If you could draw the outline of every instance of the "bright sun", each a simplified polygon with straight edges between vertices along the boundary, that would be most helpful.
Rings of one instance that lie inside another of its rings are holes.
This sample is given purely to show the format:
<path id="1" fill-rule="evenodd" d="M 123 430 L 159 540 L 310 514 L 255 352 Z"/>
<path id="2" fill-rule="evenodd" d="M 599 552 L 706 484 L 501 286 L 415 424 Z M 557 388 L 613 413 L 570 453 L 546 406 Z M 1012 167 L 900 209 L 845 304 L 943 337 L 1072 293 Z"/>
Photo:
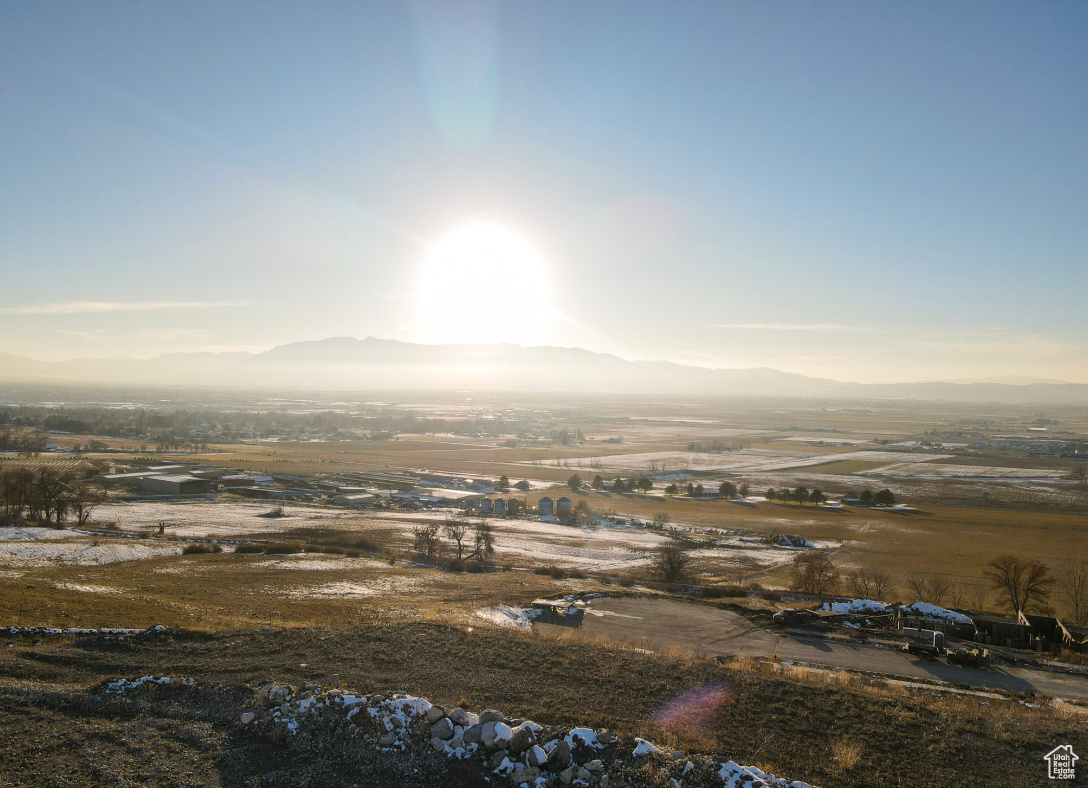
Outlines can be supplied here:
<path id="1" fill-rule="evenodd" d="M 427 327 L 429 341 L 440 343 L 473 343 L 512 342 L 527 345 L 543 341 L 542 333 L 551 311 L 547 271 L 540 255 L 528 242 L 508 229 L 493 224 L 472 224 L 456 230 L 433 245 L 423 267 L 420 289 L 424 321 Z"/>

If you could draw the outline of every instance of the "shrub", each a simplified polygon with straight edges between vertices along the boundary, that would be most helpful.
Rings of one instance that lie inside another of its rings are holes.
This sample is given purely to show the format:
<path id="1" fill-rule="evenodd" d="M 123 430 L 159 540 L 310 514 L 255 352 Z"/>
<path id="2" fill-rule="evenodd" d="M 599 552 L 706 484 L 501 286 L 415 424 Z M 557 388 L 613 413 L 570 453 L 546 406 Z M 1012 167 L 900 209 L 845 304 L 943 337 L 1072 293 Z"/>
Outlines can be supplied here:
<path id="1" fill-rule="evenodd" d="M 548 567 L 547 573 L 551 578 L 556 579 L 564 579 L 566 575 L 565 571 L 560 567 L 556 566 Z"/>
<path id="2" fill-rule="evenodd" d="M 323 548 L 321 546 L 312 544 L 308 544 L 303 547 L 303 551 L 307 553 L 318 553 L 323 552 Z"/>
<path id="3" fill-rule="evenodd" d="M 264 550 L 260 545 L 252 544 L 241 544 L 236 547 L 235 553 L 240 554 L 253 554 L 260 553 Z"/>
<path id="4" fill-rule="evenodd" d="M 456 572 L 461 572 L 465 571 L 465 562 L 461 559 L 453 558 L 448 561 L 446 567 L 449 571 Z"/>
<path id="5" fill-rule="evenodd" d="M 272 543 L 265 546 L 264 553 L 269 554 L 296 554 L 301 552 L 301 547 L 296 543 Z"/>
<path id="6" fill-rule="evenodd" d="M 347 557 L 353 558 L 357 558 L 361 557 L 360 551 L 356 550 L 348 550 L 343 554 Z"/>
<path id="7" fill-rule="evenodd" d="M 714 599 L 728 597 L 742 597 L 747 595 L 748 589 L 741 585 L 737 584 L 729 584 L 717 586 L 707 586 L 702 591 L 703 598 Z"/>
<path id="8" fill-rule="evenodd" d="M 471 573 L 480 573 L 483 571 L 483 567 L 480 563 L 476 561 L 471 560 L 464 563 L 464 567 L 466 572 Z"/>
<path id="9" fill-rule="evenodd" d="M 547 576 L 549 573 L 549 568 L 547 567 L 541 566 L 534 569 L 534 574 L 543 576 Z"/>
<path id="10" fill-rule="evenodd" d="M 191 544 L 182 549 L 182 554 L 185 555 L 201 554 L 222 553 L 222 547 L 217 544 Z"/>

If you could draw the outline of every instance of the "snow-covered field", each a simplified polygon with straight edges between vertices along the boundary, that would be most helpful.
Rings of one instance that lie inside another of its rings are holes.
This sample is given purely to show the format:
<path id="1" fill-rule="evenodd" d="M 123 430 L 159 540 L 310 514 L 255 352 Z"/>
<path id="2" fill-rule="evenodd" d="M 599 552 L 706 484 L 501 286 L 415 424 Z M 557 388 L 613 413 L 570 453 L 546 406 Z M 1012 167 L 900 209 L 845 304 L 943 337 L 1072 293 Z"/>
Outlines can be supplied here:
<path id="1" fill-rule="evenodd" d="M 759 449 L 744 449 L 732 452 L 711 453 L 676 451 L 610 455 L 592 458 L 573 458 L 550 460 L 545 465 L 574 469 L 628 472 L 661 472 L 685 470 L 700 471 L 728 471 L 737 473 L 786 470 L 842 461 L 884 462 L 893 463 L 903 460 L 904 454 L 900 452 L 861 450 L 849 452 L 812 452 Z M 952 456 L 944 454 L 910 454 L 910 464 L 926 463 Z"/>
<path id="2" fill-rule="evenodd" d="M 278 556 L 274 559 L 265 560 L 259 565 L 263 568 L 281 569 L 299 571 L 345 571 L 386 566 L 380 562 L 367 559 L 334 557 L 317 554 L 304 554 Z"/>
<path id="3" fill-rule="evenodd" d="M 66 530 L 40 527 L 0 527 L 0 543 L 43 540 L 60 540 L 72 537 L 72 533 Z"/>
<path id="4" fill-rule="evenodd" d="M 1013 479 L 1053 479 L 1062 478 L 1066 475 L 1066 471 L 1051 469 L 1025 468 L 1012 468 L 996 466 L 986 466 L 951 464 L 936 464 L 911 460 L 910 462 L 899 462 L 862 472 L 860 475 L 873 476 L 891 476 L 916 478 Z"/>
<path id="5" fill-rule="evenodd" d="M 261 517 L 272 508 L 268 503 L 187 501 L 177 503 L 145 502 L 104 506 L 95 513 L 98 521 L 115 522 L 126 532 L 152 530 L 160 521 L 166 524 L 166 535 L 183 539 L 217 537 L 227 539 L 261 538 L 261 534 L 306 527 L 339 528 L 364 533 L 373 529 L 397 535 L 392 540 L 406 548 L 410 543 L 412 529 L 422 521 L 443 522 L 453 511 L 407 512 L 362 512 L 330 507 L 287 505 L 288 518 Z M 569 569 L 622 572 L 649 565 L 654 559 L 654 551 L 671 540 L 668 535 L 629 521 L 603 521 L 596 526 L 574 527 L 527 517 L 519 519 L 490 518 L 498 561 L 507 560 L 538 565 L 555 565 Z M 0 564 L 43 565 L 56 562 L 78 564 L 104 563 L 180 553 L 180 546 L 142 543 L 127 539 L 100 540 L 101 547 L 92 548 L 85 542 L 69 541 L 50 547 L 40 541 L 72 538 L 72 532 L 43 529 L 19 529 L 22 541 L 0 541 Z M 674 523 L 668 530 L 710 540 L 700 554 L 703 559 L 750 568 L 762 568 L 784 564 L 793 559 L 790 549 L 741 541 L 720 541 L 720 531 Z M 350 571 L 372 561 L 311 554 L 299 554 L 263 559 L 270 568 L 311 571 Z M 837 543 L 817 543 L 822 550 L 837 547 Z"/>
<path id="6" fill-rule="evenodd" d="M 59 589 L 67 590 L 81 593 L 96 594 L 115 595 L 123 593 L 119 589 L 108 586 L 92 584 L 64 583 L 59 583 L 54 586 Z"/>
<path id="7" fill-rule="evenodd" d="M 284 504 L 287 517 L 279 518 L 261 517 L 279 505 L 272 502 L 208 501 L 180 501 L 176 502 L 150 502 L 116 503 L 100 507 L 94 511 L 94 520 L 101 522 L 114 522 L 124 530 L 140 530 L 155 529 L 160 522 L 165 523 L 167 534 L 184 538 L 201 538 L 216 535 L 224 537 L 254 535 L 279 531 L 289 528 L 327 527 L 336 521 L 356 517 L 359 513 L 341 508 Z"/>
<path id="8" fill-rule="evenodd" d="M 154 545 L 117 540 L 95 545 L 92 541 L 84 539 L 73 539 L 65 542 L 32 542 L 0 542 L 0 565 L 22 566 L 75 565 L 83 566 L 100 565 L 170 555 L 179 555 L 182 548 L 178 545 Z"/>
<path id="9" fill-rule="evenodd" d="M 418 591 L 429 584 L 421 578 L 396 575 L 362 581 L 342 581 L 297 588 L 286 591 L 282 595 L 291 599 L 356 598 L 379 595 L 399 594 Z"/>

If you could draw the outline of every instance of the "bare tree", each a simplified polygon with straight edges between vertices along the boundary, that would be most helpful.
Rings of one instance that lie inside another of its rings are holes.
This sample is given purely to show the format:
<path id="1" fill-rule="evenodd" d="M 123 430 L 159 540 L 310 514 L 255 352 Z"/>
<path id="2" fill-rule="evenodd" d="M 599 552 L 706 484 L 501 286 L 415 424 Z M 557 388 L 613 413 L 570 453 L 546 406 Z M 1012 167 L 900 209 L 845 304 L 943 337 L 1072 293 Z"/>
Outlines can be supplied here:
<path id="1" fill-rule="evenodd" d="M 54 522 L 57 526 L 61 526 L 68 507 L 69 479 L 52 468 L 42 467 L 36 478 L 34 488 L 34 498 L 37 504 L 36 508 L 46 523 Z"/>
<path id="2" fill-rule="evenodd" d="M 0 520 L 9 523 L 15 523 L 24 516 L 32 498 L 33 490 L 33 475 L 27 468 L 18 468 L 4 471 L 0 476 Z"/>
<path id="3" fill-rule="evenodd" d="M 1070 618 L 1075 625 L 1082 626 L 1088 624 L 1088 559 L 1081 555 L 1075 555 L 1064 560 L 1058 580 L 1064 602 Z"/>
<path id="4" fill-rule="evenodd" d="M 799 555 L 794 558 L 791 572 L 792 576 L 792 583 L 794 590 L 817 595 L 831 593 L 837 587 L 839 575 L 830 558 L 823 552 L 814 550 Z"/>
<path id="5" fill-rule="evenodd" d="M 927 593 L 927 583 L 926 578 L 918 575 L 912 575 L 905 579 L 905 583 L 917 601 L 929 601 L 926 599 Z"/>
<path id="6" fill-rule="evenodd" d="M 985 584 L 979 583 L 971 585 L 969 595 L 971 605 L 971 609 L 977 612 L 982 612 L 986 607 L 989 601 L 990 595 L 990 590 Z"/>
<path id="7" fill-rule="evenodd" d="M 465 541 L 469 531 L 469 521 L 461 516 L 447 518 L 442 525 L 446 536 L 454 543 L 455 560 L 459 561 L 463 560 L 466 546 Z"/>
<path id="8" fill-rule="evenodd" d="M 856 597 L 877 600 L 883 600 L 891 589 L 891 578 L 883 569 L 868 567 L 861 567 L 847 574 L 845 578 L 849 592 Z"/>
<path id="9" fill-rule="evenodd" d="M 928 598 L 924 600 L 936 605 L 941 605 L 949 591 L 951 582 L 947 576 L 942 574 L 934 574 L 928 580 L 926 586 Z"/>
<path id="10" fill-rule="evenodd" d="M 652 520 L 653 525 L 657 528 L 664 528 L 669 523 L 670 519 L 669 515 L 667 511 L 659 511 L 654 514 Z"/>
<path id="11" fill-rule="evenodd" d="M 953 580 L 949 586 L 948 593 L 950 602 L 953 608 L 962 609 L 967 599 L 968 591 L 967 586 L 960 580 Z"/>
<path id="12" fill-rule="evenodd" d="M 105 501 L 105 496 L 102 491 L 78 482 L 71 490 L 69 496 L 70 507 L 76 518 L 77 527 L 82 527 L 87 524 L 95 508 Z"/>
<path id="13" fill-rule="evenodd" d="M 476 559 L 483 559 L 494 553 L 494 537 L 493 528 L 486 520 L 477 520 L 473 526 L 473 550 L 470 557 Z"/>
<path id="14" fill-rule="evenodd" d="M 846 585 L 850 593 L 857 598 L 863 598 L 867 599 L 874 598 L 874 593 L 870 569 L 863 567 L 848 572 L 845 576 Z"/>
<path id="15" fill-rule="evenodd" d="M 1046 610 L 1050 590 L 1055 581 L 1046 565 L 1035 559 L 1024 559 L 1012 554 L 1003 554 L 996 557 L 989 562 L 985 573 L 994 591 L 999 593 L 1003 605 L 1013 613 L 1035 609 Z"/>
<path id="16" fill-rule="evenodd" d="M 890 596 L 894 589 L 894 582 L 891 576 L 883 568 L 873 568 L 871 571 L 871 576 L 873 599 L 878 600 L 885 600 Z"/>
<path id="17" fill-rule="evenodd" d="M 655 559 L 655 567 L 665 583 L 680 583 L 686 579 L 690 562 L 690 556 L 684 547 L 673 544 L 660 546 Z"/>
<path id="18" fill-rule="evenodd" d="M 437 555 L 438 547 L 438 538 L 439 526 L 434 523 L 415 527 L 412 532 L 413 538 L 413 550 L 420 558 L 429 561 L 433 561 Z"/>

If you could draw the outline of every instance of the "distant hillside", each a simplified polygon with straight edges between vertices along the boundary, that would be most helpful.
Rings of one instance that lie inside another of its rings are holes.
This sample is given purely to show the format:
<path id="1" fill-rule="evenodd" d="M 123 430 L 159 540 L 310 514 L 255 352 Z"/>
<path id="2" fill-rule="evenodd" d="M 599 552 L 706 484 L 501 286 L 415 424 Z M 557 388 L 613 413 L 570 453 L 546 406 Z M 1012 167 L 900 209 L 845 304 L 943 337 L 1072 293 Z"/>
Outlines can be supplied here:
<path id="1" fill-rule="evenodd" d="M 936 399 L 962 401 L 1088 403 L 1088 385 L 1064 383 L 932 382 L 905 384 L 857 384 L 804 376 L 768 368 L 708 369 L 660 361 L 632 361 L 583 349 L 543 346 L 526 348 L 510 344 L 425 345 L 373 338 L 341 337 L 280 345 L 262 353 L 173 353 L 142 360 L 124 357 L 72 359 L 58 362 L 46 362 L 0 353 L 0 382 L 16 382 L 294 389 L 435 390 L 468 389 L 506 391 L 620 393 L 716 396 L 791 396 L 810 397 Z"/>

